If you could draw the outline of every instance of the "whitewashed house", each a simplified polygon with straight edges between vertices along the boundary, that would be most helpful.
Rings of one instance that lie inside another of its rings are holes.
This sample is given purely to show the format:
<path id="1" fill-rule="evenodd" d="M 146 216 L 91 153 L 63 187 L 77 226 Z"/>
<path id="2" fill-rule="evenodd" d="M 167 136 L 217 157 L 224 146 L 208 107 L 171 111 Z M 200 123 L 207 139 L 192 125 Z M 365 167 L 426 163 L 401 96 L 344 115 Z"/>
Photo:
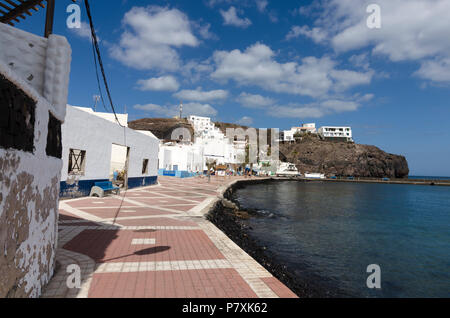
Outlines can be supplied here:
<path id="1" fill-rule="evenodd" d="M 298 133 L 306 133 L 317 134 L 316 124 L 314 123 L 308 123 L 306 124 L 302 124 L 302 126 L 298 127 L 293 127 L 289 130 L 287 130 L 280 132 L 280 137 L 279 141 L 286 142 L 294 142 L 295 140 L 295 135 Z"/>
<path id="2" fill-rule="evenodd" d="M 133 130 L 127 127 L 127 114 L 118 114 L 120 125 L 113 118 L 113 114 L 95 112 L 91 109 L 67 105 L 66 121 L 62 126 L 62 154 L 63 164 L 61 172 L 60 197 L 73 197 L 89 195 L 91 189 L 96 182 L 113 180 L 115 171 L 126 173 L 126 184 L 128 188 L 152 185 L 157 182 L 159 141 L 152 133 Z"/>
<path id="3" fill-rule="evenodd" d="M 166 144 L 160 144 L 159 153 L 159 174 L 161 175 L 181 177 L 183 178 L 192 176 L 193 174 L 202 173 L 205 167 L 205 160 L 203 154 L 203 148 L 197 145 L 187 144 L 168 143 Z"/>
<path id="4" fill-rule="evenodd" d="M 59 182 L 62 164 L 61 155 L 61 125 L 65 120 L 71 60 L 71 48 L 65 37 L 47 33 L 45 38 L 21 30 L 0 22 L 0 248 L 0 298 L 15 298 L 38 297 L 42 294 L 43 287 L 47 284 L 53 275 L 55 267 L 58 230 L 58 204 Z M 18 12 L 10 0 L 8 5 L 1 8 L 2 22 L 7 13 Z M 13 20 L 15 24 L 19 17 L 24 18 L 30 14 L 23 13 Z M 30 5 L 21 0 L 21 5 Z M 38 2 L 34 1 L 34 6 L 38 7 Z"/>
<path id="5" fill-rule="evenodd" d="M 206 169 L 206 161 L 214 161 L 220 165 L 238 164 L 243 162 L 245 158 L 245 148 L 246 142 L 244 141 L 234 140 L 229 138 L 218 128 L 214 124 L 211 119 L 206 117 L 190 116 L 189 121 L 194 128 L 195 140 L 195 144 L 203 149 L 203 155 L 205 164 L 204 168 Z"/>
<path id="6" fill-rule="evenodd" d="M 324 126 L 320 128 L 319 129 L 318 133 L 323 139 L 328 140 L 341 140 L 351 142 L 353 141 L 352 131 L 351 127 L 343 126 Z"/>

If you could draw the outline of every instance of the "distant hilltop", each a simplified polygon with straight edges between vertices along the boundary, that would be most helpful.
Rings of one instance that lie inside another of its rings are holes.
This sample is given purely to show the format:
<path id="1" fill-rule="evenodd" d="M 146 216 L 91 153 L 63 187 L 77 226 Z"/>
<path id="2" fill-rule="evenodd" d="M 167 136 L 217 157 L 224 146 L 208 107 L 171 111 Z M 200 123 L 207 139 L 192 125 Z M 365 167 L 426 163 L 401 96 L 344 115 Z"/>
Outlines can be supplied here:
<path id="1" fill-rule="evenodd" d="M 386 177 L 393 178 L 407 178 L 409 173 L 408 162 L 404 156 L 387 153 L 374 146 L 356 144 L 352 142 L 325 140 L 316 134 L 308 134 L 302 134 L 302 138 L 295 138 L 294 142 L 280 143 L 280 160 L 286 162 L 294 163 L 302 174 L 306 172 L 315 173 L 323 173 L 327 175 L 382 178 Z M 150 131 L 158 138 L 165 141 L 173 141 L 174 131 L 179 128 L 187 128 L 191 133 L 192 141 L 194 137 L 194 129 L 187 119 L 171 118 L 144 118 L 129 123 L 129 127 L 133 129 Z M 214 122 L 215 126 L 225 133 L 227 128 L 241 128 L 246 129 L 250 127 L 230 123 Z M 270 139 L 270 130 L 267 137 Z"/>
<path id="2" fill-rule="evenodd" d="M 137 130 L 144 130 L 152 132 L 158 139 L 166 141 L 171 141 L 177 138 L 174 138 L 174 132 L 178 129 L 186 128 L 190 132 L 191 136 L 191 140 L 193 140 L 194 133 L 194 129 L 187 119 L 183 118 L 145 118 L 143 119 L 139 119 L 128 123 L 129 128 Z"/>
<path id="3" fill-rule="evenodd" d="M 280 159 L 295 164 L 301 173 L 312 172 L 323 173 L 327 175 L 381 178 L 387 177 L 392 178 L 407 178 L 409 173 L 408 162 L 404 156 L 387 153 L 374 146 L 356 144 L 352 142 L 341 142 L 322 140 L 316 135 L 307 135 L 293 143 L 280 143 Z"/>

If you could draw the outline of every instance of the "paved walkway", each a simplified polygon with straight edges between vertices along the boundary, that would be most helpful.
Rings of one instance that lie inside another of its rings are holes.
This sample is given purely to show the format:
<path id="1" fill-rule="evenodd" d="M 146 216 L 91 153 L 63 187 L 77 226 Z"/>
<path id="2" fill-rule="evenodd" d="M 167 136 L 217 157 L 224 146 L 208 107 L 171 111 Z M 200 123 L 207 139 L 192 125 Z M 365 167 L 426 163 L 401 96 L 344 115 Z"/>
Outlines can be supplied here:
<path id="1" fill-rule="evenodd" d="M 297 297 L 292 292 L 242 250 L 204 217 L 225 187 L 237 178 L 212 178 L 210 183 L 204 178 L 179 179 L 159 176 L 159 185 L 131 190 L 118 196 L 99 198 L 84 198 L 60 202 L 59 237 L 57 259 L 61 267 L 45 290 L 42 297 L 57 297 L 130 298 L 134 297 L 165 298 L 256 298 Z M 77 264 L 81 270 L 81 288 L 68 289 L 66 281 L 70 274 L 66 269 L 70 264 Z"/>

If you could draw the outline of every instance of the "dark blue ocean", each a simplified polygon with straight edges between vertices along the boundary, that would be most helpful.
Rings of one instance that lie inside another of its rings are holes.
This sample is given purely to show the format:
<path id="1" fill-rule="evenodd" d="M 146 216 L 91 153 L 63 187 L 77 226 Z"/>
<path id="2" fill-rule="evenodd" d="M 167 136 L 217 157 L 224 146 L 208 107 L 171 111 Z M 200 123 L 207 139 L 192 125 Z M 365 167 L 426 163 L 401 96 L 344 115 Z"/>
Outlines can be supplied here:
<path id="1" fill-rule="evenodd" d="M 256 209 L 260 216 L 251 218 L 248 222 L 252 229 L 249 234 L 266 247 L 273 255 L 302 281 L 312 288 L 320 291 L 318 296 L 345 297 L 450 297 L 450 187 L 383 184 L 313 182 L 308 183 L 287 181 L 250 185 L 235 192 L 232 197 L 239 202 L 242 208 Z M 381 269 L 381 289 L 369 289 L 365 283 L 369 275 L 366 271 L 369 264 L 378 264 Z"/>

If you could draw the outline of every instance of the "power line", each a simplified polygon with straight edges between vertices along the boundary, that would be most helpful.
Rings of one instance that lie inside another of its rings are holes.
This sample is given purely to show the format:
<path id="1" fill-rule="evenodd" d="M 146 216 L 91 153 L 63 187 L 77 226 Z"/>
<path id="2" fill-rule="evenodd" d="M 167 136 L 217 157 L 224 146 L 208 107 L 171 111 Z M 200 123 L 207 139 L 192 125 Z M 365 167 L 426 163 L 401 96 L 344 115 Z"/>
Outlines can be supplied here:
<path id="1" fill-rule="evenodd" d="M 122 125 L 119 120 L 116 113 L 109 88 L 101 56 L 97 38 L 95 30 L 88 0 L 85 0 L 85 4 L 86 10 L 89 20 L 91 32 L 91 36 L 94 58 L 96 73 L 97 81 L 101 98 L 103 105 L 106 109 L 103 97 L 99 78 L 98 73 L 98 67 L 99 65 L 101 71 L 104 85 L 106 90 L 110 105 L 115 117 L 115 119 L 119 125 L 124 128 L 124 143 L 127 147 L 126 130 L 126 126 Z M 116 220 L 123 205 L 125 197 L 127 193 L 128 187 L 128 181 L 127 179 L 125 193 L 122 198 L 120 205 L 118 208 L 114 218 L 113 224 L 115 224 Z M 128 180 L 129 166 L 129 162 L 127 162 L 127 167 L 126 177 Z M 129 160 L 129 154 L 127 151 L 127 161 Z M 98 59 L 98 66 L 97 64 Z M 125 179 L 124 184 L 125 186 Z"/>
<path id="2" fill-rule="evenodd" d="M 96 55 L 98 60 L 98 64 L 100 68 L 102 75 L 104 84 L 110 104 L 116 120 L 119 125 L 123 127 L 126 127 L 122 125 L 118 119 L 112 99 L 107 80 L 101 56 L 97 38 L 90 9 L 90 6 L 88 0 L 85 0 L 85 5 L 90 25 L 92 41 Z"/>

